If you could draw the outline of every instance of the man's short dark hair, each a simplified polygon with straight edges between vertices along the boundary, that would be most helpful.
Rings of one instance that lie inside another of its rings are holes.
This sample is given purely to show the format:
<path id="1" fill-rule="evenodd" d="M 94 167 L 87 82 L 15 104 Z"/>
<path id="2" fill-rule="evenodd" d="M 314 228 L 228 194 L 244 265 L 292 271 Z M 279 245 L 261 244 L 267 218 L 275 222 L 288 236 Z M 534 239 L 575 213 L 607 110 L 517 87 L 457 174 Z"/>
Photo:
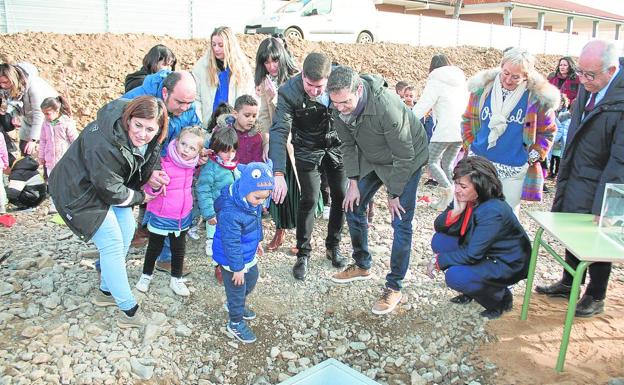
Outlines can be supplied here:
<path id="1" fill-rule="evenodd" d="M 169 94 L 172 93 L 175 86 L 180 80 L 181 78 L 181 73 L 179 72 L 174 72 L 176 71 L 169 73 L 167 77 L 164 79 L 163 84 L 163 88 L 166 88 Z"/>
<path id="2" fill-rule="evenodd" d="M 238 111 L 242 110 L 243 106 L 247 105 L 250 106 L 258 106 L 258 104 L 257 100 L 250 95 L 246 94 L 239 96 L 235 101 L 234 108 L 237 112 Z"/>
<path id="3" fill-rule="evenodd" d="M 333 69 L 329 77 L 326 89 L 328 93 L 338 92 L 343 89 L 348 89 L 349 92 L 356 92 L 362 81 L 358 73 L 354 70 L 349 67 L 343 66 L 338 66 Z"/>
<path id="4" fill-rule="evenodd" d="M 312 52 L 306 56 L 303 65 L 303 75 L 307 78 L 313 81 L 318 81 L 323 79 L 327 79 L 330 75 L 331 71 L 331 61 L 329 57 L 321 53 Z"/>

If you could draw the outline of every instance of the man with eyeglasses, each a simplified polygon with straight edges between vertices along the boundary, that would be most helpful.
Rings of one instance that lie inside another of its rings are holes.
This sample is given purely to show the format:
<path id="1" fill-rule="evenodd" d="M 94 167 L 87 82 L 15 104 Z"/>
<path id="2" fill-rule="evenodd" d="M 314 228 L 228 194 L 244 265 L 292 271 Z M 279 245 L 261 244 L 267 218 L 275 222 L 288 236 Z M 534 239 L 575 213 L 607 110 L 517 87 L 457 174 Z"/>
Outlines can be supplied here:
<path id="1" fill-rule="evenodd" d="M 330 191 L 331 205 L 325 242 L 327 259 L 331 260 L 333 267 L 344 267 L 346 260 L 340 252 L 339 246 L 344 219 L 344 213 L 341 206 L 346 188 L 346 179 L 343 166 L 341 144 L 333 125 L 329 111 L 330 101 L 325 89 L 331 69 L 331 59 L 324 54 L 312 52 L 305 58 L 302 73 L 293 77 L 279 88 L 277 104 L 269 139 L 269 156 L 273 163 L 275 180 L 273 198 L 276 204 L 282 204 L 288 191 L 284 175 L 286 168 L 286 142 L 291 139 L 294 149 L 296 174 L 300 185 L 301 194 L 298 205 L 296 231 L 297 245 L 297 260 L 293 268 L 294 279 L 304 280 L 308 271 L 308 264 L 312 249 L 311 238 L 314 222 L 314 215 L 318 202 L 321 180 L 321 170 L 325 170 Z"/>
<path id="2" fill-rule="evenodd" d="M 387 191 L 387 205 L 390 212 L 393 231 L 393 241 L 390 259 L 390 271 L 386 277 L 386 284 L 381 296 L 371 309 L 374 314 L 385 314 L 393 311 L 402 298 L 402 283 L 409 266 L 413 231 L 412 227 L 417 189 L 422 167 L 428 160 L 428 149 L 427 136 L 421 123 L 397 95 L 386 87 L 383 79 L 377 76 L 359 74 L 349 67 L 337 67 L 332 71 L 327 84 L 328 93 L 335 108 L 335 127 L 344 145 L 344 162 L 349 183 L 343 207 L 346 212 L 353 251 L 354 262 L 343 271 L 332 276 L 331 280 L 337 283 L 348 283 L 372 278 L 371 273 L 372 258 L 368 246 L 368 223 L 365 211 L 377 191 L 384 185 Z"/>
<path id="3" fill-rule="evenodd" d="M 602 201 L 606 183 L 624 183 L 624 76 L 621 68 L 624 63 L 624 58 L 618 58 L 618 48 L 614 43 L 601 40 L 593 40 L 585 45 L 579 58 L 577 74 L 581 84 L 574 106 L 565 149 L 558 174 L 557 187 L 552 212 L 593 213 L 597 220 L 601 211 Z M 604 312 L 604 302 L 612 263 L 593 263 L 588 267 L 590 279 L 584 294 L 576 306 L 576 317 L 589 317 Z M 538 293 L 554 297 L 569 297 L 571 288 L 573 277 L 564 269 L 562 279 L 552 285 L 535 287 Z M 578 265 L 579 260 L 566 250 L 566 262 L 574 268 Z"/>

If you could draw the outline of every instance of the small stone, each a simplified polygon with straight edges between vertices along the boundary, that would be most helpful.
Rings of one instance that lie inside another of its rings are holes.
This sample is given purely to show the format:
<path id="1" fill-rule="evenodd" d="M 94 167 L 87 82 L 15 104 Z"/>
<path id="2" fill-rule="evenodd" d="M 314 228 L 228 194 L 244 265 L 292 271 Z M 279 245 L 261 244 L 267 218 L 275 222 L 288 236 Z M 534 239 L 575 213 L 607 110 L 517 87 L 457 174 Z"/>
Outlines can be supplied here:
<path id="1" fill-rule="evenodd" d="M 363 330 L 358 333 L 358 337 L 359 341 L 364 342 L 368 342 L 372 337 L 370 333 L 371 332 L 365 331 L 367 330 Z"/>
<path id="2" fill-rule="evenodd" d="M 281 351 L 281 356 L 283 359 L 288 361 L 295 360 L 299 357 L 298 356 L 296 353 L 289 351 L 283 351 L 282 353 Z"/>
<path id="3" fill-rule="evenodd" d="M 38 269 L 41 269 L 49 267 L 54 267 L 55 263 L 54 259 L 50 256 L 46 255 L 41 257 L 34 263 L 36 264 Z"/>
<path id="4" fill-rule="evenodd" d="M 118 350 L 119 351 L 114 351 L 110 352 L 107 356 L 107 361 L 113 362 L 125 358 L 130 358 L 130 354 L 126 351 Z"/>
<path id="5" fill-rule="evenodd" d="M 403 362 L 404 364 L 405 359 L 404 357 L 400 357 L 396 359 L 394 363 L 395 366 L 398 367 L 402 366 Z"/>
<path id="6" fill-rule="evenodd" d="M 60 305 L 61 301 L 61 297 L 56 293 L 53 293 L 50 295 L 44 300 L 43 305 L 46 308 L 51 310 L 56 308 L 56 307 Z"/>
<path id="7" fill-rule="evenodd" d="M 310 365 L 311 361 L 308 357 L 303 357 L 299 359 L 299 365 L 303 367 L 308 367 Z"/>
<path id="8" fill-rule="evenodd" d="M 188 327 L 185 325 L 178 325 L 175 329 L 175 335 L 177 336 L 186 337 L 190 337 L 192 334 L 192 330 Z"/>
<path id="9" fill-rule="evenodd" d="M 345 345 L 341 345 L 337 347 L 336 348 L 334 352 L 336 356 L 342 356 L 347 353 L 348 348 L 349 347 Z"/>
<path id="10" fill-rule="evenodd" d="M 364 342 L 356 341 L 355 342 L 351 342 L 349 345 L 350 348 L 357 351 L 364 350 L 367 348 L 365 343 Z"/>
<path id="11" fill-rule="evenodd" d="M 32 360 L 33 364 L 39 364 L 46 363 L 52 360 L 52 356 L 46 353 L 38 353 L 34 355 Z"/>
<path id="12" fill-rule="evenodd" d="M 146 325 L 144 334 L 143 339 L 143 344 L 147 345 L 151 343 L 152 341 L 156 340 L 158 336 L 160 331 L 160 327 L 154 324 L 150 324 L 152 323 Z"/>
<path id="13" fill-rule="evenodd" d="M 609 380 L 607 385 L 624 385 L 624 377 L 620 377 L 622 378 L 613 378 Z"/>
<path id="14" fill-rule="evenodd" d="M 414 370 L 411 372 L 410 379 L 411 385 L 425 385 L 427 382 L 424 378 L 420 376 L 416 370 Z"/>
<path id="15" fill-rule="evenodd" d="M 270 356 L 273 360 L 274 359 L 280 354 L 280 349 L 277 347 L 272 347 L 270 351 Z"/>
<path id="16" fill-rule="evenodd" d="M 167 316 L 165 314 L 158 312 L 153 312 L 150 320 L 150 324 L 153 324 L 159 326 L 163 326 L 168 320 Z"/>
<path id="17" fill-rule="evenodd" d="M 481 383 L 475 380 L 474 380 L 470 382 L 469 381 L 468 385 L 481 385 Z"/>
<path id="18" fill-rule="evenodd" d="M 0 285 L 0 295 L 6 295 L 11 294 L 15 291 L 13 285 L 7 282 L 1 282 Z"/>
<path id="19" fill-rule="evenodd" d="M 21 336 L 27 338 L 31 338 L 35 337 L 44 331 L 43 327 L 39 326 L 31 326 L 24 328 L 22 331 Z"/>
<path id="20" fill-rule="evenodd" d="M 132 372 L 140 378 L 146 380 L 150 379 L 153 375 L 154 370 L 154 366 L 144 365 L 136 358 L 132 357 L 130 361 Z"/>

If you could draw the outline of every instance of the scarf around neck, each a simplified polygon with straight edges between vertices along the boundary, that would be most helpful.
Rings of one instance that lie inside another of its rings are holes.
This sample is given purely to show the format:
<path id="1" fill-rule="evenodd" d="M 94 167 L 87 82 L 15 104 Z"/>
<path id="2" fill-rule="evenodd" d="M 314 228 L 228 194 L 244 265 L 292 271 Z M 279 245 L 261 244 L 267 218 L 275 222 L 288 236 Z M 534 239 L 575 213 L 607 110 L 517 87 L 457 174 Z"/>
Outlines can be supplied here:
<path id="1" fill-rule="evenodd" d="M 211 160 L 219 165 L 224 168 L 231 171 L 235 169 L 238 165 L 238 161 L 225 161 L 217 155 L 212 153 L 209 157 Z"/>
<path id="2" fill-rule="evenodd" d="M 177 142 L 177 139 L 173 139 L 167 147 L 167 154 L 172 160 L 174 164 L 181 168 L 192 168 L 196 167 L 199 159 L 199 154 L 193 158 L 189 160 L 184 160 L 180 155 L 177 150 L 176 146 Z"/>
<path id="3" fill-rule="evenodd" d="M 498 138 L 504 134 L 507 128 L 509 114 L 512 112 L 526 91 L 527 81 L 524 81 L 520 84 L 503 100 L 503 87 L 500 78 L 500 73 L 496 75 L 493 88 L 492 89 L 490 102 L 492 115 L 489 124 L 490 132 L 488 136 L 488 150 L 496 145 Z"/>

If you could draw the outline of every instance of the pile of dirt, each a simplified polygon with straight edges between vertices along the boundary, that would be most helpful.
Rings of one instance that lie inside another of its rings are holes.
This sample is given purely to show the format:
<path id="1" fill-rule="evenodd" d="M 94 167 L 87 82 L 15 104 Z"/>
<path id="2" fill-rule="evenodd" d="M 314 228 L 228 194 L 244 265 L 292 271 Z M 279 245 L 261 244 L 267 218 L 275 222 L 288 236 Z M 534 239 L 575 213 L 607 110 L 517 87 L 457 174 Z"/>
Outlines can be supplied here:
<path id="1" fill-rule="evenodd" d="M 69 93 L 75 112 L 75 117 L 81 128 L 93 119 L 98 109 L 107 102 L 120 96 L 123 92 L 123 84 L 126 74 L 135 71 L 140 67 L 143 56 L 155 44 L 163 44 L 172 49 L 178 59 L 178 69 L 191 69 L 208 47 L 209 41 L 205 39 L 178 39 L 140 34 L 88 34 L 66 35 L 47 33 L 21 33 L 17 34 L 0 35 L 0 43 L 3 52 L 0 58 L 3 62 L 29 61 L 39 68 L 42 76 L 53 84 L 60 93 Z M 482 69 L 497 66 L 501 57 L 500 50 L 472 47 L 437 48 L 433 47 L 415 47 L 403 44 L 377 43 L 363 45 L 291 40 L 288 45 L 297 62 L 301 64 L 306 54 L 314 51 L 326 53 L 336 62 L 350 66 L 361 72 L 381 74 L 391 86 L 402 79 L 416 86 L 417 93 L 424 86 L 431 58 L 435 53 L 444 53 L 469 76 Z M 256 48 L 265 36 L 259 35 L 238 35 L 240 44 L 254 69 Z M 546 74 L 554 70 L 558 58 L 554 56 L 538 56 L 538 71 Z"/>

